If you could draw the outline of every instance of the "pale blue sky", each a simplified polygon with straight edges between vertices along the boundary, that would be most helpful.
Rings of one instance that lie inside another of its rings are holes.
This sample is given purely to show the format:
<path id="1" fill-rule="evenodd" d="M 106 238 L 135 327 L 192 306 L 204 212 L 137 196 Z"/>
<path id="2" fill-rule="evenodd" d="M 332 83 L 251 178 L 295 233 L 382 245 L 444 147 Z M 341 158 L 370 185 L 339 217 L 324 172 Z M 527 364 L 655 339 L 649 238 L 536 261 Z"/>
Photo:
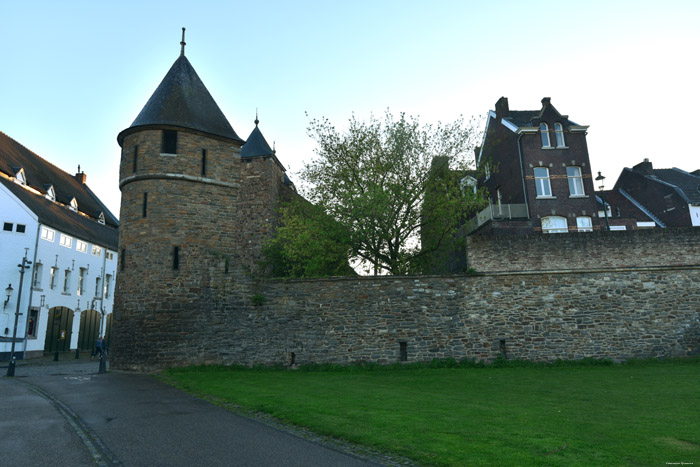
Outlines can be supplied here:
<path id="1" fill-rule="evenodd" d="M 181 27 L 187 27 L 186 55 L 240 137 L 248 138 L 258 107 L 261 129 L 270 143 L 276 141 L 277 154 L 292 176 L 313 154 L 314 145 L 306 133 L 308 118 L 325 116 L 341 128 L 353 112 L 362 120 L 387 109 L 419 116 L 426 123 L 487 114 L 501 95 L 509 98 L 511 110 L 539 110 L 541 97 L 551 96 L 553 106 L 579 124 L 590 125 L 588 140 L 593 171 L 602 171 L 611 186 L 621 170 L 649 157 L 656 167 L 677 167 L 691 171 L 700 168 L 700 149 L 694 144 L 696 112 L 699 106 L 700 1 L 513 2 L 425 1 L 282 2 L 74 1 L 0 1 L 0 130 L 66 171 L 75 172 L 79 163 L 88 176 L 88 184 L 118 217 L 119 211 L 117 134 L 131 124 L 179 54 Z"/>

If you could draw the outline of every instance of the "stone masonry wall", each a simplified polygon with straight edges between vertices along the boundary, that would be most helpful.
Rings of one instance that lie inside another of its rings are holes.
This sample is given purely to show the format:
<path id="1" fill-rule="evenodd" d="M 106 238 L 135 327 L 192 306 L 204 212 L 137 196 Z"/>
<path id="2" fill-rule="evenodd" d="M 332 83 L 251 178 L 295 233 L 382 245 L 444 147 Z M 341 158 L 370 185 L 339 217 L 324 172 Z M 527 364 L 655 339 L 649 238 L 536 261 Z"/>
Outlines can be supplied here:
<path id="1" fill-rule="evenodd" d="M 196 331 L 165 336 L 155 323 L 141 322 L 162 340 L 157 346 L 142 343 L 139 356 L 118 356 L 119 368 L 148 369 L 177 365 L 209 363 L 234 364 L 289 364 L 293 357 L 294 363 L 323 362 L 347 363 L 365 361 L 386 363 L 399 362 L 401 345 L 405 345 L 408 362 L 452 357 L 491 361 L 504 351 L 511 358 L 545 361 L 557 359 L 659 357 L 698 355 L 700 346 L 700 267 L 689 268 L 651 268 L 621 271 L 596 270 L 559 273 L 519 273 L 454 276 L 371 277 L 259 282 L 248 279 L 233 281 L 217 302 L 208 291 L 209 304 L 193 299 L 194 309 L 179 315 L 169 327 Z M 255 294 L 263 295 L 265 303 L 256 307 L 250 299 Z"/>
<path id="2" fill-rule="evenodd" d="M 541 234 L 519 235 L 477 235 L 467 237 L 467 258 L 468 266 L 480 272 L 507 271 L 543 271 L 600 268 L 615 268 L 663 266 L 700 265 L 700 228 L 678 228 L 676 229 L 657 229 L 609 232 L 605 231 L 545 235 Z"/>

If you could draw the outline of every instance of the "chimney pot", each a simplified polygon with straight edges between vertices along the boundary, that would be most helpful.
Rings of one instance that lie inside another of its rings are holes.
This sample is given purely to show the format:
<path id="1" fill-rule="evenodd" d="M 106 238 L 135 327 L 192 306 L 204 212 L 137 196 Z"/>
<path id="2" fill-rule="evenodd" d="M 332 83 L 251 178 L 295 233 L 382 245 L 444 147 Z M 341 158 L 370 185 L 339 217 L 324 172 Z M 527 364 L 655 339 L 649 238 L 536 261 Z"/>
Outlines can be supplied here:
<path id="1" fill-rule="evenodd" d="M 496 113 L 497 117 L 508 117 L 509 115 L 509 108 L 508 99 L 505 97 L 501 97 L 496 103 L 495 108 L 496 106 Z"/>

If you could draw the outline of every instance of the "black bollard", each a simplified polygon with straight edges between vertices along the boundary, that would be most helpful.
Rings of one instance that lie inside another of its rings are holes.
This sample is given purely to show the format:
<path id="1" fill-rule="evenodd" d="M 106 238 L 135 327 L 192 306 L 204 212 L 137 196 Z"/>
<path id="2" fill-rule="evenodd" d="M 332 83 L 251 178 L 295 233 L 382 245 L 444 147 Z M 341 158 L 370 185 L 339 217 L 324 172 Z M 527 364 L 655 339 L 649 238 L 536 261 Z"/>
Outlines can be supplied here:
<path id="1" fill-rule="evenodd" d="M 79 359 L 80 358 L 79 355 L 79 348 L 76 348 L 75 359 Z"/>
<path id="2" fill-rule="evenodd" d="M 99 369 L 99 373 L 106 373 L 106 360 L 104 357 L 104 353 L 103 351 L 100 355 Z"/>
<path id="3" fill-rule="evenodd" d="M 15 363 L 16 357 L 13 356 L 12 359 L 9 364 L 7 374 L 8 377 L 13 377 L 15 374 Z"/>
<path id="4" fill-rule="evenodd" d="M 59 354 L 58 350 L 56 350 L 53 361 L 57 362 L 58 360 L 59 362 Z"/>

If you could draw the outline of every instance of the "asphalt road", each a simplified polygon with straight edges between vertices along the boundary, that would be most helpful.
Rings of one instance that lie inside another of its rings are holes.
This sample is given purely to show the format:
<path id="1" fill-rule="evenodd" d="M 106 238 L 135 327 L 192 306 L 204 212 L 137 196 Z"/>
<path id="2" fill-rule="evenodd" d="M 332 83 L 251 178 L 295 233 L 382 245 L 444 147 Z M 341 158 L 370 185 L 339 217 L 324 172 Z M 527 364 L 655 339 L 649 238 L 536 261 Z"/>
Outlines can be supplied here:
<path id="1" fill-rule="evenodd" d="M 313 442 L 286 431 L 235 414 L 184 393 L 148 375 L 113 372 L 99 374 L 97 362 L 78 362 L 59 365 L 18 366 L 15 378 L 0 377 L 0 464 L 7 466 L 67 465 L 74 466 L 102 465 L 153 466 L 357 466 L 379 465 L 372 461 Z"/>

